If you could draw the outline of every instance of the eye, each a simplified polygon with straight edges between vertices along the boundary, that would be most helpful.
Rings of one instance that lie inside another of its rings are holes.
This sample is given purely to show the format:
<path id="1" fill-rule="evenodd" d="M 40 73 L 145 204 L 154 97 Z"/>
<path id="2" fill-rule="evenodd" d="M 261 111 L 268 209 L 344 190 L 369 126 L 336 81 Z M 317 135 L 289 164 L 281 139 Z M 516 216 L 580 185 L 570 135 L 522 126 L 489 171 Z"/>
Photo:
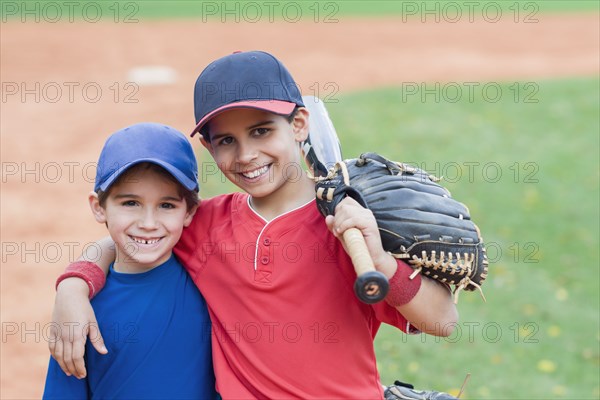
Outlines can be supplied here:
<path id="1" fill-rule="evenodd" d="M 233 137 L 229 136 L 222 138 L 217 141 L 217 145 L 222 146 L 226 146 L 232 144 L 234 140 Z"/>
<path id="2" fill-rule="evenodd" d="M 165 203 L 161 203 L 160 207 L 164 209 L 175 209 L 177 206 L 175 204 L 167 202 L 163 202 Z"/>
<path id="3" fill-rule="evenodd" d="M 255 129 L 254 129 L 252 133 L 255 136 L 261 136 L 265 135 L 271 131 L 271 129 L 266 127 L 260 127 Z"/>
<path id="4" fill-rule="evenodd" d="M 139 204 L 136 201 L 132 200 L 125 200 L 127 201 L 123 201 L 121 204 L 126 207 L 133 207 Z"/>

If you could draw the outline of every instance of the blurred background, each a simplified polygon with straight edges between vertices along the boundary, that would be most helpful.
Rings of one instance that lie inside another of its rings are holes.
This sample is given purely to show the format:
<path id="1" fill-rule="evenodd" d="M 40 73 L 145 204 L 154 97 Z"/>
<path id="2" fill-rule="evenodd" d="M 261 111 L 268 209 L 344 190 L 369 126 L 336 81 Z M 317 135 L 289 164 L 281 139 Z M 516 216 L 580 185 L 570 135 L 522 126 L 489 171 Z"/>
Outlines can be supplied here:
<path id="1" fill-rule="evenodd" d="M 199 72 L 212 60 L 238 50 L 267 50 L 282 60 L 297 80 L 303 93 L 324 98 L 348 159 L 368 150 L 417 166 L 441 177 L 456 199 L 467 204 L 488 246 L 490 274 L 483 287 L 487 303 L 476 293 L 461 293 L 459 304 L 461 322 L 451 337 L 409 336 L 383 326 L 375 341 L 382 380 L 412 382 L 415 386 L 457 393 L 467 373 L 471 374 L 463 399 L 600 399 L 599 197 L 600 7 L 598 1 L 341 1 L 2 1 L 0 32 L 1 226 L 0 309 L 1 313 L 0 394 L 1 399 L 32 399 L 42 395 L 49 354 L 47 347 L 56 276 L 83 251 L 97 251 L 92 242 L 107 232 L 91 218 L 86 198 L 93 185 L 96 161 L 106 136 L 124 126 L 143 121 L 163 122 L 187 133 L 194 126 L 193 85 Z M 197 140 L 192 140 L 198 155 L 203 198 L 236 190 L 221 174 Z"/>

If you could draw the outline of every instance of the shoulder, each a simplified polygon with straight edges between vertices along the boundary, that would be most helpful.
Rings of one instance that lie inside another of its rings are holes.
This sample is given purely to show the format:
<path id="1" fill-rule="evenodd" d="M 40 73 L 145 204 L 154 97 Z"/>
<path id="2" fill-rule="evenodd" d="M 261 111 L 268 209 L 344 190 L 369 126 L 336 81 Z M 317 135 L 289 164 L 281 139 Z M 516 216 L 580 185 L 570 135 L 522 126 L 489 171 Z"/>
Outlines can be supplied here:
<path id="1" fill-rule="evenodd" d="M 202 199 L 194 216 L 189 226 L 184 229 L 181 237 L 175 249 L 181 251 L 194 252 L 197 244 L 210 239 L 212 233 L 221 226 L 231 223 L 242 204 L 246 202 L 247 195 L 242 193 L 231 193 L 207 199 Z"/>
<path id="2" fill-rule="evenodd" d="M 187 230 L 204 229 L 215 224 L 231 218 L 231 214 L 237 209 L 238 205 L 246 195 L 241 193 L 232 193 L 214 197 L 207 199 L 202 199 L 194 216 L 190 225 Z"/>
<path id="3" fill-rule="evenodd" d="M 246 203 L 248 195 L 244 193 L 239 193 L 234 193 L 226 194 L 202 200 L 194 217 L 194 222 L 197 220 L 210 218 L 215 216 L 220 216 L 225 215 L 237 210 L 241 204 Z"/>

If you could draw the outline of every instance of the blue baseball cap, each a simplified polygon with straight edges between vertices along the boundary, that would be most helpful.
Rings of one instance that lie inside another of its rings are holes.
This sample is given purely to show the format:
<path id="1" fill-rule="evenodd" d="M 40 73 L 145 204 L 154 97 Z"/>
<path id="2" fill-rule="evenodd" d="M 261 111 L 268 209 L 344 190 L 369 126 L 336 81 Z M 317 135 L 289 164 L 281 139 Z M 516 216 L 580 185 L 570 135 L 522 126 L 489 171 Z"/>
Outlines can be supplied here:
<path id="1" fill-rule="evenodd" d="M 290 115 L 296 106 L 304 106 L 300 90 L 289 72 L 281 62 L 271 54 L 261 51 L 251 51 L 247 52 L 237 52 L 214 61 L 205 68 L 196 80 L 194 91 L 194 106 L 196 125 L 190 136 L 193 136 L 214 116 L 224 111 L 235 108 L 252 108 L 266 111 L 281 115 Z"/>
<path id="2" fill-rule="evenodd" d="M 112 134 L 106 141 L 99 158 L 97 167 L 94 191 L 106 191 L 122 173 L 134 165 L 144 162 L 154 163 L 164 168 L 180 183 L 189 190 L 199 190 L 197 162 L 190 142 L 182 133 L 171 127 L 156 123 L 138 123 L 122 129 Z"/>

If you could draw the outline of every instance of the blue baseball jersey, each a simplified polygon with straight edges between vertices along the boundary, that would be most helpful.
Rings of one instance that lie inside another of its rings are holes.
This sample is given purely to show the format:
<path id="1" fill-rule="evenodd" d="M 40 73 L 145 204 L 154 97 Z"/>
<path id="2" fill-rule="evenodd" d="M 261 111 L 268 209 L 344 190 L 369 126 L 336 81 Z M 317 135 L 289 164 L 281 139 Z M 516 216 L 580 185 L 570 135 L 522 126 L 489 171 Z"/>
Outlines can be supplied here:
<path id="1" fill-rule="evenodd" d="M 123 399 L 212 399 L 216 397 L 211 352 L 210 320 L 205 302 L 193 281 L 176 258 L 172 256 L 167 262 L 147 272 L 136 274 L 117 273 L 111 264 L 105 287 L 91 302 L 108 351 L 106 355 L 99 354 L 87 340 L 85 354 L 87 377 L 81 380 L 65 375 L 56 361 L 51 357 L 43 399 L 91 399 L 100 398 Z"/>

